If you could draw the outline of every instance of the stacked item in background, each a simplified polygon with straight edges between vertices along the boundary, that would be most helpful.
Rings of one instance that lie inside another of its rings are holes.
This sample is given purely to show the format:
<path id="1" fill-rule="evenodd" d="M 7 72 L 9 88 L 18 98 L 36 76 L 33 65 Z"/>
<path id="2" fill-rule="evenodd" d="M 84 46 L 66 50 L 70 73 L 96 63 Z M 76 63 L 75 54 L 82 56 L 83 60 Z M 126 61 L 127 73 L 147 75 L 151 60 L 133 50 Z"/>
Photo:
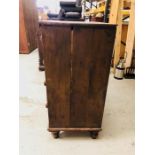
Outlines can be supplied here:
<path id="1" fill-rule="evenodd" d="M 47 16 L 48 14 L 49 19 L 62 20 L 73 20 L 77 21 L 82 20 L 81 18 L 82 8 L 81 4 L 81 0 L 77 0 L 74 2 L 60 1 L 60 5 L 61 9 L 60 8 L 59 14 L 48 13 Z"/>

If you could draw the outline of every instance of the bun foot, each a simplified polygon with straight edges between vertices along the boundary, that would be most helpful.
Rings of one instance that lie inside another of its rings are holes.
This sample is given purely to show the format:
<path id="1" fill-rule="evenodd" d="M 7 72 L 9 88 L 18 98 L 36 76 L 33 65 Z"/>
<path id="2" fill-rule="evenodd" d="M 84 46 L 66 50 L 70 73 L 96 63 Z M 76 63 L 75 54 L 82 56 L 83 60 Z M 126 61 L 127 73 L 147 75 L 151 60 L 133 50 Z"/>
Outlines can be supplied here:
<path id="1" fill-rule="evenodd" d="M 40 65 L 39 68 L 40 71 L 45 71 L 45 66 L 44 65 Z"/>
<path id="2" fill-rule="evenodd" d="M 52 132 L 54 138 L 59 138 L 59 131 L 55 132 Z"/>
<path id="3" fill-rule="evenodd" d="M 90 135 L 92 139 L 96 139 L 98 135 L 98 131 L 90 131 Z"/>

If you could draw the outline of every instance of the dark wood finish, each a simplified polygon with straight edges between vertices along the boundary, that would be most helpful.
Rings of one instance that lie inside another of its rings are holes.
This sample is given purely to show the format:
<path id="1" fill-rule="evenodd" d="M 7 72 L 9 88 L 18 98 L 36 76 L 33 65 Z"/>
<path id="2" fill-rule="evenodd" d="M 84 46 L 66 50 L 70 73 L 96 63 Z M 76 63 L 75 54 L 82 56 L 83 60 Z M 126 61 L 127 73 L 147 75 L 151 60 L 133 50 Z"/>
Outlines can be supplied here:
<path id="1" fill-rule="evenodd" d="M 105 27 L 112 29 L 116 27 L 116 24 L 112 24 L 99 22 L 91 22 L 75 21 L 65 21 L 53 20 L 55 21 L 51 20 L 40 20 L 39 23 L 40 26 L 62 26 L 60 27 L 67 26 L 77 26 L 96 28 L 107 28 Z"/>
<path id="2" fill-rule="evenodd" d="M 44 52 L 44 56 L 46 72 L 46 77 L 47 93 L 48 101 L 49 123 L 49 127 L 69 127 L 70 111 L 70 97 L 69 99 L 70 93 L 70 44 L 71 40 L 70 31 L 70 27 L 47 27 L 44 29 L 43 27 L 42 32 L 43 44 L 45 49 Z M 52 113 L 50 112 L 53 111 Z"/>
<path id="3" fill-rule="evenodd" d="M 47 91 L 48 105 L 49 126 L 48 130 L 52 132 L 63 131 L 91 131 L 90 134 L 92 138 L 97 138 L 98 133 L 101 129 L 101 125 L 105 102 L 111 60 L 114 42 L 116 26 L 114 25 L 106 24 L 74 22 L 63 22 L 45 21 L 40 23 L 40 28 L 42 35 L 43 54 L 45 63 L 45 69 Z"/>
<path id="4" fill-rule="evenodd" d="M 115 29 L 105 28 L 104 29 L 100 28 L 91 28 L 74 27 L 73 34 L 73 41 L 72 64 L 72 82 L 71 105 L 71 117 L 71 124 L 75 127 L 96 127 L 101 128 L 102 117 L 104 108 L 105 99 L 106 95 L 107 85 L 109 74 L 111 56 L 111 52 L 113 48 L 114 37 L 115 33 Z"/>
<path id="5" fill-rule="evenodd" d="M 41 31 L 40 29 L 41 25 L 47 25 L 45 26 L 51 25 L 52 22 L 52 25 L 59 26 L 72 26 L 76 25 L 76 26 L 80 25 L 79 26 L 81 25 L 85 27 L 89 27 L 91 24 L 91 27 L 96 27 L 96 25 L 99 27 L 103 27 L 103 24 L 100 22 L 95 22 L 87 23 L 76 21 L 64 21 L 66 22 L 58 21 L 54 21 L 54 24 L 52 20 L 42 20 L 39 22 L 40 24 L 38 31 L 37 38 L 38 42 L 39 58 L 39 69 L 40 71 L 44 71 L 45 69 L 44 63 L 44 59 L 43 55 L 44 51 L 41 38 Z M 108 26 L 107 25 L 105 22 L 104 27 Z M 113 26 L 113 24 L 108 24 L 111 26 Z"/>
<path id="6" fill-rule="evenodd" d="M 35 0 L 20 0 L 19 3 L 20 8 L 19 13 L 20 14 L 19 18 L 20 40 L 20 44 L 19 48 L 20 53 L 25 54 L 32 52 L 33 50 L 37 48 L 37 38 L 38 20 L 37 9 L 36 7 Z"/>
<path id="7" fill-rule="evenodd" d="M 61 131 L 100 131 L 103 129 L 99 128 L 48 128 L 48 131 L 52 132 Z"/>
<path id="8" fill-rule="evenodd" d="M 44 71 L 45 69 L 43 55 L 43 48 L 42 37 L 40 28 L 38 28 L 37 37 L 38 48 L 39 56 L 39 69 L 40 71 Z"/>

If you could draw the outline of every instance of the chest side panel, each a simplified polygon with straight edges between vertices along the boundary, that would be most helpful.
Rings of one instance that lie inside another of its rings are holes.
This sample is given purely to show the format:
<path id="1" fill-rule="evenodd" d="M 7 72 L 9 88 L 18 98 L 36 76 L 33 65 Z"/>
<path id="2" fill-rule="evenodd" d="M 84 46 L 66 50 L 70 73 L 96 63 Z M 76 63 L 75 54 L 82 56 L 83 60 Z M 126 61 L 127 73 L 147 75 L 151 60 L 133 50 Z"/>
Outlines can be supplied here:
<path id="1" fill-rule="evenodd" d="M 107 88 L 109 73 L 114 41 L 115 33 L 115 28 L 108 28 L 110 27 L 102 28 L 92 28 L 78 27 L 74 27 L 73 34 L 73 39 L 72 62 L 72 70 L 71 105 L 71 123 L 72 127 L 101 127 L 102 118 L 103 114 L 104 107 Z"/>

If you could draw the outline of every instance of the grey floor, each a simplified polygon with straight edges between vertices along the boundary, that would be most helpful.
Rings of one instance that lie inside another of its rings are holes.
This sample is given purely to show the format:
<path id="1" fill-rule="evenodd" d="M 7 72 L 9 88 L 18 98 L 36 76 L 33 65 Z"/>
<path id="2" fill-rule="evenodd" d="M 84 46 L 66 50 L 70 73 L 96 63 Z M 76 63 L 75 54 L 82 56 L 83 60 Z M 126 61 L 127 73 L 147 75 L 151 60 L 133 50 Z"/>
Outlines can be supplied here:
<path id="1" fill-rule="evenodd" d="M 38 55 L 37 50 L 28 55 L 20 55 L 20 59 L 19 63 L 20 67 L 20 111 L 19 115 L 20 125 L 20 155 L 134 155 L 134 97 L 135 99 L 134 92 L 135 87 L 134 80 L 123 80 L 119 81 L 114 79 L 112 73 L 110 74 L 109 83 L 102 126 L 103 130 L 100 132 L 98 139 L 94 140 L 90 138 L 88 133 L 76 133 L 72 132 L 68 133 L 63 132 L 60 139 L 54 139 L 52 135 L 47 131 L 48 124 L 47 109 L 45 108 L 46 98 L 46 90 L 44 84 L 44 72 L 38 72 Z"/>

